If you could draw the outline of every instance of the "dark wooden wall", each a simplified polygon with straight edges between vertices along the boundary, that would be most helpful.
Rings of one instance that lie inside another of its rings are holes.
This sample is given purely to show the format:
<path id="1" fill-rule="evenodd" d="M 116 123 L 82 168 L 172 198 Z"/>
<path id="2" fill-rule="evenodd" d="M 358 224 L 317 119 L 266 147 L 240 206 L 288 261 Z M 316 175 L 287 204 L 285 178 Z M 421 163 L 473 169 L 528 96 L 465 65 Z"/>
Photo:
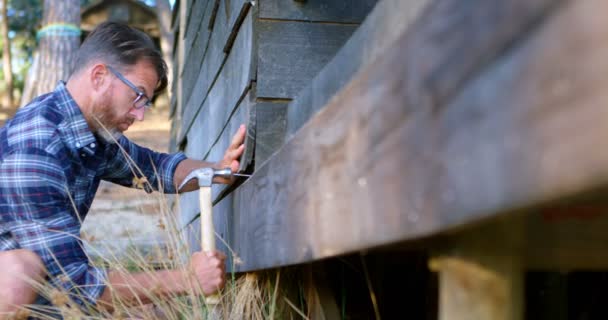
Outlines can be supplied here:
<path id="1" fill-rule="evenodd" d="M 319 0 L 302 2 L 277 0 L 249 1 L 239 0 L 188 0 L 178 4 L 187 8 L 180 18 L 179 9 L 175 11 L 174 24 L 178 37 L 177 46 L 183 44 L 182 63 L 177 73 L 173 88 L 172 111 L 172 151 L 183 150 L 189 157 L 213 161 L 221 158 L 230 138 L 240 124 L 247 124 L 248 132 L 246 153 L 242 161 L 242 169 L 250 171 L 259 166 L 282 145 L 286 137 L 288 106 L 346 42 L 375 5 L 375 0 L 348 1 L 344 0 L 325 1 Z M 230 239 L 230 220 L 233 211 L 232 198 L 223 186 L 214 186 L 214 197 L 225 199 L 214 208 L 218 232 L 226 239 Z M 198 214 L 197 194 L 193 193 L 181 195 L 179 203 L 181 218 L 185 225 Z M 197 249 L 198 222 L 192 224 L 192 250 Z M 180 50 L 176 46 L 175 59 L 179 59 Z"/>
<path id="2" fill-rule="evenodd" d="M 185 47 L 173 111 L 173 147 L 199 159 L 219 159 L 237 125 L 247 122 L 249 129 L 243 168 L 255 174 L 239 187 L 214 186 L 216 230 L 241 262 L 230 270 L 251 271 L 304 263 L 388 246 L 413 247 L 429 255 L 429 268 L 438 273 L 439 319 L 522 319 L 525 270 L 608 270 L 607 240 L 608 213 L 608 148 L 604 148 L 608 118 L 606 109 L 608 76 L 608 22 L 604 17 L 608 4 L 601 0 L 445 0 L 413 1 L 384 0 L 377 3 L 341 1 L 275 1 L 247 2 L 194 0 L 186 3 L 191 10 L 181 15 L 179 32 Z M 195 192 L 180 197 L 182 223 L 189 222 L 199 212 Z M 197 221 L 189 235 L 196 251 Z"/>
<path id="3" fill-rule="evenodd" d="M 230 194 L 224 186 L 214 186 L 214 195 L 224 197 L 215 205 L 219 232 L 244 260 L 242 271 L 303 262 L 384 244 L 438 234 L 465 225 L 606 186 L 606 152 L 595 147 L 604 137 L 603 90 L 598 89 L 605 80 L 605 28 L 595 9 L 606 7 L 600 0 L 585 2 L 549 0 L 472 1 L 461 4 L 458 0 L 412 1 L 383 0 L 375 7 L 370 3 L 335 8 L 315 2 L 231 2 L 192 2 L 184 28 L 185 62 L 181 75 L 183 107 L 174 109 L 175 146 L 194 158 L 218 160 L 239 123 L 247 123 L 250 129 L 243 169 L 254 170 L 254 176 Z M 529 235 L 532 240 L 555 235 L 541 232 L 568 232 L 546 222 L 533 214 L 525 222 L 539 231 Z M 561 259 L 560 264 L 569 265 L 596 257 L 591 251 L 576 250 L 584 244 L 563 241 L 563 237 L 555 240 L 581 259 Z M 183 220 L 190 221 L 197 213 L 196 192 L 181 196 Z M 549 260 L 530 255 L 529 264 L 539 268 Z M 360 28 L 352 21 L 367 18 Z M 275 244 L 281 240 L 285 253 Z M 598 220 L 589 230 L 602 225 Z"/>

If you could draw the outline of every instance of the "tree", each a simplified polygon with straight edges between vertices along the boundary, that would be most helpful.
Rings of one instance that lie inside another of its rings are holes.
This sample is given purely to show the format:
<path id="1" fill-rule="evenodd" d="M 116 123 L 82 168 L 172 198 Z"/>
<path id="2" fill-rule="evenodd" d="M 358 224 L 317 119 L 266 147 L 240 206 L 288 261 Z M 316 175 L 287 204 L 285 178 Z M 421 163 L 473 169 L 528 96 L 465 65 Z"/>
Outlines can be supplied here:
<path id="1" fill-rule="evenodd" d="M 76 52 L 80 43 L 80 0 L 44 0 L 43 11 L 42 28 L 38 31 L 37 36 L 39 43 L 37 51 L 34 55 L 34 61 L 28 75 L 22 97 L 22 105 L 28 102 L 36 96 L 53 90 L 59 80 L 66 80 L 72 67 Z"/>
<path id="2" fill-rule="evenodd" d="M 156 10 L 159 23 L 160 35 L 160 43 L 163 57 L 167 64 L 168 68 L 168 78 L 170 82 L 173 81 L 172 73 L 173 73 L 171 52 L 173 47 L 174 39 L 173 33 L 171 29 L 171 8 L 170 4 L 168 0 L 156 0 Z M 167 90 L 167 92 L 170 96 L 170 90 Z"/>
<path id="3" fill-rule="evenodd" d="M 3 72 L 5 81 L 6 99 L 4 106 L 8 108 L 13 108 L 14 104 L 13 97 L 13 73 L 12 68 L 11 47 L 11 43 L 9 37 L 9 32 L 8 13 L 7 15 L 8 7 L 8 0 L 2 0 L 1 5 L 2 5 L 1 12 L 1 28 L 3 47 L 2 54 L 3 52 Z"/>

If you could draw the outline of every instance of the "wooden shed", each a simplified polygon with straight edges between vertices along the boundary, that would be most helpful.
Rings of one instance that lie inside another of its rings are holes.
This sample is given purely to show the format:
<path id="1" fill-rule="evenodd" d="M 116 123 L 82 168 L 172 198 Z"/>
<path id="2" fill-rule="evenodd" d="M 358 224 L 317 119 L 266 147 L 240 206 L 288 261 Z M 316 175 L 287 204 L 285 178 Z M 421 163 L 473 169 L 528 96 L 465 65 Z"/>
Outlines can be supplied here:
<path id="1" fill-rule="evenodd" d="M 526 294 L 532 279 L 545 283 L 555 272 L 602 271 L 608 267 L 608 209 L 605 190 L 608 185 L 608 148 L 603 147 L 608 133 L 608 58 L 608 3 L 600 0 L 328 0 L 179 0 L 174 15 L 176 79 L 173 84 L 172 119 L 172 148 L 198 159 L 219 160 L 238 124 L 247 123 L 248 135 L 241 169 L 254 175 L 232 186 L 214 186 L 216 229 L 226 252 L 233 252 L 229 266 L 238 273 L 294 266 L 313 269 L 316 294 L 326 318 L 334 318 L 338 309 L 342 318 L 358 319 L 357 315 L 393 317 L 400 310 L 415 319 L 564 319 L 576 309 L 566 287 L 557 285 L 550 295 Z M 197 193 L 183 194 L 179 200 L 182 225 L 189 225 L 193 250 L 197 250 Z M 544 274 L 531 279 L 533 270 Z M 564 284 L 569 278 L 557 277 Z"/>
<path id="2" fill-rule="evenodd" d="M 83 38 L 95 28 L 100 23 L 106 21 L 115 21 L 128 24 L 147 33 L 158 43 L 160 36 L 159 24 L 157 16 L 154 9 L 139 1 L 135 0 L 99 0 L 81 9 L 81 29 L 83 32 Z"/>

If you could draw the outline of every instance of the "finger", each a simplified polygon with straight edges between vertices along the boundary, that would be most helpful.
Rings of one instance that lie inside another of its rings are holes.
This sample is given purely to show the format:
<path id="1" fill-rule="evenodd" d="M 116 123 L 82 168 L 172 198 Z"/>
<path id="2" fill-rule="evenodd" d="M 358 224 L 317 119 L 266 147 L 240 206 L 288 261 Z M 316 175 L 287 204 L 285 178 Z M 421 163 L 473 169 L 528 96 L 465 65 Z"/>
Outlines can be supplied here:
<path id="1" fill-rule="evenodd" d="M 235 149 L 228 149 L 225 154 L 224 159 L 230 161 L 236 159 L 240 157 L 244 151 L 244 143 L 237 148 Z"/>
<path id="2" fill-rule="evenodd" d="M 235 149 L 239 147 L 244 142 L 245 138 L 246 131 L 245 129 L 245 125 L 241 124 L 239 128 L 233 137 L 229 148 Z"/>

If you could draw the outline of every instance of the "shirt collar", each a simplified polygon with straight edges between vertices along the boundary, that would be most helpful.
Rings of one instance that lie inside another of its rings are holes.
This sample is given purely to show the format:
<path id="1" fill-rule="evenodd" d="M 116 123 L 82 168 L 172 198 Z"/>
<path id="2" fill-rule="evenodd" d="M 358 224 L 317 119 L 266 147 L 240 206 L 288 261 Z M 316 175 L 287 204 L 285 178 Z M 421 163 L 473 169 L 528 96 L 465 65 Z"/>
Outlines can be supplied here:
<path id="1" fill-rule="evenodd" d="M 78 152 L 82 149 L 88 153 L 93 152 L 93 153 L 98 144 L 85 119 L 80 108 L 68 91 L 63 81 L 59 81 L 58 85 L 54 91 L 54 95 L 56 96 L 58 109 L 65 116 L 63 121 L 59 125 L 60 130 L 65 134 L 65 140 L 70 148 Z"/>

